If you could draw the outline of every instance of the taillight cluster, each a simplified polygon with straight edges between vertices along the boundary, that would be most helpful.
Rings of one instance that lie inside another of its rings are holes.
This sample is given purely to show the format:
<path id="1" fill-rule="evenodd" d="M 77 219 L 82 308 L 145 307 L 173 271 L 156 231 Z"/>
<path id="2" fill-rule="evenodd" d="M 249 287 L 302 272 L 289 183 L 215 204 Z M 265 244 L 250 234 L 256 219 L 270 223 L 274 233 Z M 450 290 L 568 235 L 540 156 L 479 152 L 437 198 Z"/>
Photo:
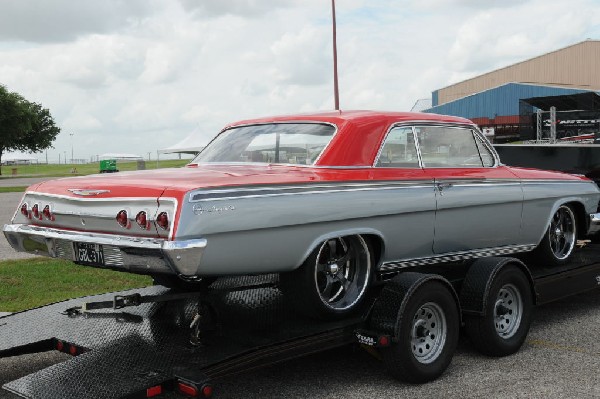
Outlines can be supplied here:
<path id="1" fill-rule="evenodd" d="M 141 211 L 136 214 L 135 221 L 139 228 L 146 230 L 149 230 L 151 226 L 151 222 L 146 211 Z M 119 225 L 124 228 L 130 229 L 132 225 L 131 221 L 129 219 L 128 212 L 125 210 L 120 210 L 116 216 L 116 220 Z M 160 229 L 164 230 L 168 230 L 170 222 L 167 212 L 160 212 L 156 218 L 155 223 Z"/>
<path id="2" fill-rule="evenodd" d="M 48 204 L 45 205 L 42 210 L 40 210 L 41 206 L 36 202 L 30 209 L 27 203 L 23 203 L 20 208 L 20 213 L 29 219 L 33 219 L 55 221 L 55 217 L 51 210 L 51 206 Z"/>

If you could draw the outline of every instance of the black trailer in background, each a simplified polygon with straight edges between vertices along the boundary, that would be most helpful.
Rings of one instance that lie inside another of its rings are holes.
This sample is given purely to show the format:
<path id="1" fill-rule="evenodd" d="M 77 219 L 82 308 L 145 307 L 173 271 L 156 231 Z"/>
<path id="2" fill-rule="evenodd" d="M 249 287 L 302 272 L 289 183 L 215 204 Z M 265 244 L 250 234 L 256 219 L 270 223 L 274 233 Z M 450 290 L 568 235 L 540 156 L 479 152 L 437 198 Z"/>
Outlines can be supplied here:
<path id="1" fill-rule="evenodd" d="M 600 145 L 590 144 L 496 144 L 494 147 L 498 153 L 502 163 L 511 166 L 534 168 L 547 170 L 551 170 L 584 175 L 598 182 L 600 181 Z"/>

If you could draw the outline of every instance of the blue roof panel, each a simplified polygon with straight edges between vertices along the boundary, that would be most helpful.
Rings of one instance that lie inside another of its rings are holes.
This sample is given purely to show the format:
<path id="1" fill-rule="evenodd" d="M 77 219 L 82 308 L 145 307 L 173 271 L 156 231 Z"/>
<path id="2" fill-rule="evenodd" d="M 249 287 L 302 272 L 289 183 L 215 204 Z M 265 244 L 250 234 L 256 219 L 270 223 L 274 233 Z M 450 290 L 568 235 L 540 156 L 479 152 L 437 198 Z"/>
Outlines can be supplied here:
<path id="1" fill-rule="evenodd" d="M 519 100 L 534 97 L 555 96 L 590 92 L 591 90 L 574 89 L 555 87 L 534 85 L 515 83 L 510 83 L 478 93 L 447 103 L 433 107 L 422 112 L 434 113 L 471 118 L 487 117 L 492 119 L 498 116 L 510 116 L 519 114 Z"/>

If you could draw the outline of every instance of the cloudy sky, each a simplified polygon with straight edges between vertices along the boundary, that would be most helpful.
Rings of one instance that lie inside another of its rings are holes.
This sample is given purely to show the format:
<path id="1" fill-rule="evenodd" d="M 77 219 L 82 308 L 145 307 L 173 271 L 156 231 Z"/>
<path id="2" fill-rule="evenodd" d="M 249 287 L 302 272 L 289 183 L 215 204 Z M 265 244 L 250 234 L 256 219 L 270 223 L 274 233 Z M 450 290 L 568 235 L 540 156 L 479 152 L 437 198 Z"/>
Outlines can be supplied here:
<path id="1" fill-rule="evenodd" d="M 228 122 L 260 116 L 333 109 L 330 0 L 0 0 L 0 84 L 50 109 L 62 131 L 48 155 L 51 162 L 74 149 L 75 158 L 87 158 L 109 152 L 134 153 L 155 159 L 157 150 L 181 144 L 203 145 Z M 341 109 L 410 110 L 417 99 L 429 97 L 433 90 L 482 73 L 590 38 L 600 39 L 600 0 L 337 0 L 337 12 Z"/>

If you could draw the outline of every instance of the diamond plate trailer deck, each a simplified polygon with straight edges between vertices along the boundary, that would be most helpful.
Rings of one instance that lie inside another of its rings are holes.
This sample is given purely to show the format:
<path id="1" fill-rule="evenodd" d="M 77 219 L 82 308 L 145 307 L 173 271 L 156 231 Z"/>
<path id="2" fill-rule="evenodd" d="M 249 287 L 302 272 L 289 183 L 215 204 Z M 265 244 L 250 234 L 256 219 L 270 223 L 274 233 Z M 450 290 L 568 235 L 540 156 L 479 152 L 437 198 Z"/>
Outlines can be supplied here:
<path id="1" fill-rule="evenodd" d="M 96 311 L 70 317 L 63 312 L 84 302 L 113 300 L 115 293 L 76 299 L 49 305 L 0 318 L 0 357 L 4 357 L 59 349 L 75 356 L 71 359 L 6 384 L 2 388 L 25 398 L 114 398 L 145 397 L 153 391 L 175 389 L 177 381 L 187 381 L 201 389 L 204 384 L 218 378 L 315 352 L 344 345 L 355 340 L 353 331 L 364 319 L 361 315 L 341 322 L 316 322 L 297 316 L 293 317 L 277 288 L 264 281 L 264 276 L 218 281 L 211 292 L 220 324 L 217 329 L 203 337 L 204 345 L 192 345 L 190 326 L 198 308 L 198 300 L 194 298 L 158 303 L 149 303 L 126 309 Z M 159 295 L 170 291 L 160 286 L 115 294 L 126 295 L 135 292 L 144 295 Z M 148 390 L 161 385 L 160 389 Z"/>
<path id="2" fill-rule="evenodd" d="M 24 398 L 120 398 L 151 397 L 161 391 L 176 390 L 179 381 L 200 390 L 208 383 L 222 377 L 347 344 L 356 341 L 355 332 L 364 328 L 373 333 L 374 326 L 398 340 L 394 327 L 400 323 L 394 314 L 405 296 L 402 291 L 411 291 L 409 281 L 416 280 L 429 282 L 428 275 L 443 276 L 460 296 L 462 314 L 477 314 L 478 301 L 470 299 L 465 277 L 475 261 L 447 266 L 412 268 L 426 278 L 421 278 L 415 273 L 402 273 L 396 281 L 383 287 L 388 299 L 392 293 L 392 299 L 382 303 L 377 289 L 363 311 L 353 318 L 327 322 L 311 320 L 293 313 L 278 290 L 276 276 L 250 277 L 218 280 L 211 288 L 209 297 L 220 322 L 215 329 L 204 334 L 202 346 L 192 345 L 190 327 L 198 308 L 198 299 L 194 297 L 167 302 L 142 304 L 137 307 L 114 310 L 98 310 L 71 318 L 63 312 L 84 302 L 113 300 L 115 293 L 76 299 L 49 305 L 0 318 L 0 357 L 55 350 L 61 350 L 74 356 L 68 360 L 5 384 L 3 388 Z M 598 287 L 600 271 L 600 245 L 594 244 L 578 251 L 574 263 L 558 268 L 528 267 L 532 279 L 535 302 L 540 304 Z M 169 290 L 159 286 L 115 294 L 125 295 L 135 292 L 144 295 L 169 294 Z M 497 266 L 506 263 L 505 258 L 491 258 L 477 264 Z M 485 274 L 474 276 L 475 287 L 486 286 Z M 395 358 L 387 363 L 398 364 Z"/>

